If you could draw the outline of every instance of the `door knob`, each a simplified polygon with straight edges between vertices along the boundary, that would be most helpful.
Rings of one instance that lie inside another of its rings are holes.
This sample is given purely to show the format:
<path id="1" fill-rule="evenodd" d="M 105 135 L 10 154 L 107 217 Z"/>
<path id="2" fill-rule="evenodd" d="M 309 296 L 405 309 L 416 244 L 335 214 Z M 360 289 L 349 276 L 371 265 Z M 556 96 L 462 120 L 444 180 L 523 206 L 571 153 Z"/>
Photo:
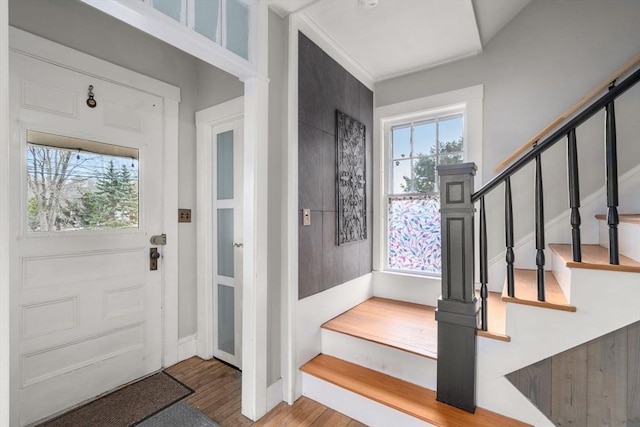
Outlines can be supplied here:
<path id="1" fill-rule="evenodd" d="M 157 260 L 160 258 L 160 253 L 159 253 L 157 248 L 153 247 L 155 248 L 150 248 L 150 270 L 153 271 L 157 270 L 158 262 Z"/>

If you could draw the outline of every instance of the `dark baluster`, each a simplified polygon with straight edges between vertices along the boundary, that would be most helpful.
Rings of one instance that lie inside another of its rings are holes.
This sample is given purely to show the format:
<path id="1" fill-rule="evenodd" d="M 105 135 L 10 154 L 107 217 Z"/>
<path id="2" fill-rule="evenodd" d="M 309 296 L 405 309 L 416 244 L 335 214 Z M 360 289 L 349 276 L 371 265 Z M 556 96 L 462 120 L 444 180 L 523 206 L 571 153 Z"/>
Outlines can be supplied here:
<path id="1" fill-rule="evenodd" d="M 538 301 L 545 301 L 544 271 L 545 259 L 544 248 L 545 248 L 544 225 L 543 189 L 542 173 L 541 166 L 541 158 L 539 154 L 535 158 L 536 163 L 535 184 L 535 223 L 536 245 L 537 284 L 538 296 Z"/>
<path id="2" fill-rule="evenodd" d="M 572 240 L 573 262 L 581 262 L 581 236 L 580 231 L 581 219 L 579 210 L 580 206 L 579 178 L 578 175 L 578 160 L 575 128 L 568 133 L 568 173 L 569 195 L 569 199 L 571 211 L 571 215 L 570 220 L 572 228 Z"/>
<path id="3" fill-rule="evenodd" d="M 514 280 L 514 265 L 515 257 L 513 249 L 514 245 L 513 217 L 512 204 L 512 197 L 510 181 L 510 177 L 505 178 L 505 229 L 506 251 L 507 284 L 508 296 L 515 297 Z"/>
<path id="4" fill-rule="evenodd" d="M 480 294 L 482 301 L 482 321 L 481 326 L 484 331 L 488 330 L 488 289 L 487 285 L 488 279 L 487 240 L 485 205 L 484 198 L 483 196 L 480 200 L 480 279 L 481 285 Z"/>
<path id="5" fill-rule="evenodd" d="M 605 109 L 606 113 L 605 125 L 606 129 L 605 141 L 607 192 L 607 204 L 608 208 L 607 221 L 609 228 L 609 254 L 610 264 L 619 265 L 618 238 L 618 225 L 619 221 L 617 208 L 618 204 L 618 183 L 617 162 L 616 131 L 614 105 L 613 101 L 607 104 Z M 609 89 L 613 89 L 614 85 L 613 82 Z"/>

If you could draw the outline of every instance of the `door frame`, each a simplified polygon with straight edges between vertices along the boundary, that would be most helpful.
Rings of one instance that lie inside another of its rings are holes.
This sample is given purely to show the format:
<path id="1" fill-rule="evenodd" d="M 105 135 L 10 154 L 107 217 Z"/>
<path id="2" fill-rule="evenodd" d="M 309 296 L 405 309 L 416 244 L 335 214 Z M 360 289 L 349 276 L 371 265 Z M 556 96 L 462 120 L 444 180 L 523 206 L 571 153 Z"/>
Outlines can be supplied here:
<path id="1" fill-rule="evenodd" d="M 240 97 L 196 112 L 197 143 L 196 147 L 197 159 L 197 196 L 196 223 L 198 232 L 197 239 L 197 355 L 205 360 L 213 357 L 214 345 L 214 323 L 212 315 L 216 309 L 211 289 L 215 276 L 214 266 L 212 260 L 216 251 L 213 239 L 215 232 L 213 225 L 215 219 L 213 178 L 215 170 L 215 163 L 213 162 L 214 144 L 212 143 L 215 129 L 221 126 L 230 124 L 244 118 L 244 97 Z"/>
<path id="2" fill-rule="evenodd" d="M 178 225 L 175 219 L 178 206 L 178 105 L 180 101 L 180 89 L 176 87 L 75 50 L 10 26 L 8 30 L 12 45 L 5 51 L 0 53 L 0 57 L 8 58 L 9 50 L 86 75 L 93 76 L 129 88 L 149 93 L 163 98 L 163 120 L 164 150 L 162 164 L 162 186 L 163 190 L 161 232 L 168 234 L 167 243 L 163 250 L 163 268 L 161 309 L 162 319 L 162 353 L 161 362 L 163 367 L 176 363 L 178 356 Z M 10 246 L 9 221 L 2 217 L 9 214 L 8 209 L 3 208 L 0 212 L 4 233 L 0 235 L 2 247 Z M 4 197 L 8 196 L 8 177 L 2 171 L 2 177 L 5 181 L 0 180 L 0 196 Z M 0 164 L 7 161 L 8 151 L 8 138 L 2 138 L 3 150 L 0 156 Z M 9 305 L 11 314 L 14 310 L 13 304 L 17 297 L 7 282 L 6 290 L 10 291 Z M 9 125 L 6 114 L 2 114 L 3 135 L 8 135 Z M 16 345 L 17 333 L 10 332 L 10 345 Z M 9 94 L 2 91 L 2 102 L 8 104 Z M 8 70 L 8 61 L 2 60 L 2 68 Z M 2 268 L 2 280 L 9 269 Z M 17 414 L 13 413 L 10 419 L 16 419 Z M 12 332 L 18 325 L 11 325 Z M 5 291 L 4 283 L 0 283 L 3 291 Z M 3 352 L 9 347 L 2 345 Z M 6 381 L 3 374 L 2 385 Z M 0 426 L 5 421 L 0 418 Z M 2 404 L 6 403 L 2 395 Z M 4 172 L 9 168 L 1 168 Z M 14 402 L 10 406 L 17 407 Z M 1 205 L 8 206 L 8 202 Z"/>

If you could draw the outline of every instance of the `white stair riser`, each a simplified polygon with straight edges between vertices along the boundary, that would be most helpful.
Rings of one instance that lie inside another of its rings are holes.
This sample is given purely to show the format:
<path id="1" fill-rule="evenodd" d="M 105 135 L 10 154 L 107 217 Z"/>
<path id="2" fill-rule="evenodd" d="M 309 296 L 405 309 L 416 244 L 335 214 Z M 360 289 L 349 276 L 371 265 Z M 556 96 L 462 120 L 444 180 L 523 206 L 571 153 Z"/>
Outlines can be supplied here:
<path id="1" fill-rule="evenodd" d="M 636 261 L 640 262 L 640 224 L 629 223 L 621 222 L 618 226 L 619 253 Z M 609 229 L 606 220 L 599 220 L 599 244 L 604 247 L 609 248 Z"/>
<path id="2" fill-rule="evenodd" d="M 402 412 L 347 390 L 308 374 L 302 372 L 302 389 L 303 395 L 365 424 L 372 427 L 388 427 L 392 426 L 413 427 L 428 427 L 433 425 L 420 420 Z"/>
<path id="3" fill-rule="evenodd" d="M 572 283 L 571 276 L 571 269 L 567 267 L 565 261 L 557 254 L 549 249 L 551 256 L 551 260 L 552 272 L 564 294 L 569 304 L 572 304 L 571 293 L 571 287 Z"/>
<path id="4" fill-rule="evenodd" d="M 437 361 L 432 359 L 421 356 L 394 348 L 332 331 L 322 329 L 322 353 L 377 371 L 432 390 L 436 390 Z"/>

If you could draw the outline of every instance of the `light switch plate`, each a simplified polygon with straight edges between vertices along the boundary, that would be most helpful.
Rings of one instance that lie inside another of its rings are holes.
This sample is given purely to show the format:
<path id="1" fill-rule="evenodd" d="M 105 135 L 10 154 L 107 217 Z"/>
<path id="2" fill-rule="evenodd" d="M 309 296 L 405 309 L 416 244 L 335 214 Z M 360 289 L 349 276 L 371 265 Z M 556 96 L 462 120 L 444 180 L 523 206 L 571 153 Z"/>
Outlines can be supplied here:
<path id="1" fill-rule="evenodd" d="M 302 218 L 302 224 L 303 226 L 307 226 L 311 225 L 311 213 L 310 209 L 303 209 Z"/>
<path id="2" fill-rule="evenodd" d="M 178 222 L 181 223 L 190 223 L 191 221 L 191 209 L 179 209 L 178 212 Z"/>

